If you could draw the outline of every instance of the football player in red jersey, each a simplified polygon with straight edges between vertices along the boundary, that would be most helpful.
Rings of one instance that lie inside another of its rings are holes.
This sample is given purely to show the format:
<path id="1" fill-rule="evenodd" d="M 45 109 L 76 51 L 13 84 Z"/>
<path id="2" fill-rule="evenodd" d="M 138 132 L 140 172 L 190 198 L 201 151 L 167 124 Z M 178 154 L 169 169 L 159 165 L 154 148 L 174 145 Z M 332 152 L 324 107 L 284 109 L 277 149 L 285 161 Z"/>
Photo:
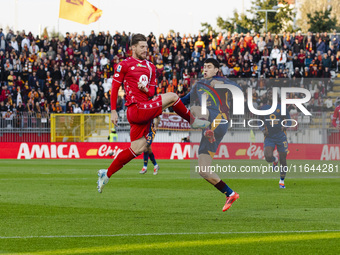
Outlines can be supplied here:
<path id="1" fill-rule="evenodd" d="M 337 135 L 335 139 L 338 144 L 340 140 L 340 104 L 335 108 L 332 118 L 332 125 L 339 130 L 339 134 Z M 339 123 L 337 123 L 337 121 L 339 118 Z"/>
<path id="2" fill-rule="evenodd" d="M 337 121 L 338 117 L 340 122 L 340 103 L 335 109 L 333 114 L 332 121 L 332 125 L 340 130 L 340 124 L 337 124 Z"/>
<path id="3" fill-rule="evenodd" d="M 130 129 L 131 147 L 124 150 L 117 154 L 108 169 L 102 169 L 98 171 L 98 192 L 101 193 L 104 186 L 109 180 L 109 178 L 131 160 L 144 152 L 147 146 L 147 136 L 149 132 L 151 123 L 153 119 L 162 114 L 162 110 L 171 106 L 176 113 L 191 124 L 192 128 L 205 128 L 209 126 L 210 122 L 196 118 L 190 112 L 175 93 L 169 92 L 158 96 L 150 100 L 148 99 L 154 95 L 157 82 L 155 72 L 155 66 L 150 62 L 146 60 L 148 47 L 146 37 L 141 34 L 136 34 L 132 36 L 131 44 L 132 48 L 132 56 L 121 62 L 116 68 L 112 83 L 111 104 L 111 120 L 115 126 L 118 120 L 118 116 L 116 110 L 116 102 L 119 88 L 123 82 L 126 94 L 127 118 L 130 124 Z"/>

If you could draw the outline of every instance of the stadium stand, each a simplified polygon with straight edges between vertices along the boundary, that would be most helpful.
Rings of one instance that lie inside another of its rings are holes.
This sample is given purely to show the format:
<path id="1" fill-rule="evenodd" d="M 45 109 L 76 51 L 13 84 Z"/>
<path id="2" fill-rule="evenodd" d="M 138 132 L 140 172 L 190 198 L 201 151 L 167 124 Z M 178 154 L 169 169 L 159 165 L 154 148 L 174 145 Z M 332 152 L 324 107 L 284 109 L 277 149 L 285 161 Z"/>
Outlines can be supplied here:
<path id="1" fill-rule="evenodd" d="M 155 64 L 159 85 L 156 93 L 175 92 L 182 97 L 188 92 L 195 79 L 202 77 L 203 60 L 210 57 L 218 59 L 221 64 L 219 75 L 236 79 L 244 91 L 249 87 L 253 88 L 253 98 L 256 106 L 260 107 L 266 99 L 266 90 L 272 86 L 297 87 L 307 88 L 312 94 L 312 100 L 305 106 L 316 115 L 312 118 L 297 116 L 302 124 L 311 128 L 330 127 L 331 114 L 336 105 L 340 103 L 340 80 L 338 76 L 340 64 L 339 38 L 335 31 L 330 34 L 319 32 L 315 33 L 309 32 L 304 35 L 299 32 L 285 33 L 281 35 L 251 33 L 204 34 L 198 33 L 197 35 L 174 33 L 161 34 L 158 39 L 151 32 L 148 36 L 148 60 Z M 93 30 L 90 35 L 74 33 L 67 33 L 64 39 L 45 36 L 41 38 L 30 33 L 9 30 L 6 34 L 0 32 L 0 95 L 1 127 L 26 129 L 34 127 L 48 130 L 51 113 L 110 113 L 110 89 L 115 67 L 124 59 L 132 55 L 130 44 L 131 33 L 117 32 L 112 36 L 109 31 L 96 34 Z M 124 88 L 122 85 L 118 100 L 118 108 L 122 122 L 126 121 L 124 101 Z M 292 106 L 289 110 L 293 114 L 299 111 Z M 290 97 L 300 96 L 291 94 Z"/>

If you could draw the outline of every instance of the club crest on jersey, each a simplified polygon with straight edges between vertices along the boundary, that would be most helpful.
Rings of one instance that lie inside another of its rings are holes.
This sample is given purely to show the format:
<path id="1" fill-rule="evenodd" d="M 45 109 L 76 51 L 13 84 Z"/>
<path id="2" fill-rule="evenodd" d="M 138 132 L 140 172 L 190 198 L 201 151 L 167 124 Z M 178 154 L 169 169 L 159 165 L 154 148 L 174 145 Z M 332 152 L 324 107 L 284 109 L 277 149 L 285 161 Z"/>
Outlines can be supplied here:
<path id="1" fill-rule="evenodd" d="M 140 82 L 145 86 L 147 86 L 148 82 L 148 77 L 145 75 L 141 75 L 139 79 L 139 83 Z"/>
<path id="2" fill-rule="evenodd" d="M 146 68 L 148 66 L 144 65 L 143 65 L 139 63 L 135 66 L 140 67 L 145 67 Z"/>
<path id="3" fill-rule="evenodd" d="M 119 65 L 118 64 L 117 71 L 118 72 L 120 72 L 121 71 L 121 67 L 123 66 Z"/>

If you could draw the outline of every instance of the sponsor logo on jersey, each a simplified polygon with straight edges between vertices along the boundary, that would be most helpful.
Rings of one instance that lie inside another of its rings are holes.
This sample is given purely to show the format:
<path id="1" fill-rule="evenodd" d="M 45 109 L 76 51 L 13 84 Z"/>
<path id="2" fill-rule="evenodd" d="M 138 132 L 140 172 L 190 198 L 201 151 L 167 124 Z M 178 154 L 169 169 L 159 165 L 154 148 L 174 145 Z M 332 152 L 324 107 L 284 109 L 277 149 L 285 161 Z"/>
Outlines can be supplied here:
<path id="1" fill-rule="evenodd" d="M 148 77 L 145 75 L 141 75 L 139 79 L 139 83 L 140 82 L 145 86 L 147 86 L 148 82 Z"/>
<path id="2" fill-rule="evenodd" d="M 145 65 L 143 65 L 139 63 L 135 66 L 140 67 L 148 67 Z"/>
<path id="3" fill-rule="evenodd" d="M 117 72 L 120 72 L 122 67 L 121 65 L 118 65 L 117 70 Z"/>
<path id="4" fill-rule="evenodd" d="M 131 70 L 134 70 L 136 68 L 133 66 L 132 65 Z"/>
<path id="5" fill-rule="evenodd" d="M 118 73 L 113 76 L 115 77 L 119 77 L 119 74 Z"/>

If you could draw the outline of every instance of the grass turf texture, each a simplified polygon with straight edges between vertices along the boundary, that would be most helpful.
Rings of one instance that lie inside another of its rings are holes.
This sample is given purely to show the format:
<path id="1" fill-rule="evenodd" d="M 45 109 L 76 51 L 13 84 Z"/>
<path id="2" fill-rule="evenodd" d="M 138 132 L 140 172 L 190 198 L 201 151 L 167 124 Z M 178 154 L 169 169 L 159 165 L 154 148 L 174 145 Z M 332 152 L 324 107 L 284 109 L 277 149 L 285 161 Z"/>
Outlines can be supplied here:
<path id="1" fill-rule="evenodd" d="M 224 196 L 204 180 L 190 178 L 190 161 L 181 161 L 159 160 L 160 170 L 158 175 L 153 175 L 150 161 L 149 172 L 144 175 L 138 174 L 142 166 L 142 160 L 134 160 L 113 176 L 101 195 L 96 190 L 97 170 L 108 166 L 112 160 L 0 160 L 0 254 L 158 254 L 219 254 L 223 253 L 238 254 L 340 254 L 340 213 L 339 204 L 340 178 L 289 178 L 289 173 L 286 182 L 287 189 L 283 190 L 278 188 L 278 172 L 275 179 L 236 179 L 224 180 L 241 195 L 229 211 L 223 213 L 222 208 L 225 202 Z M 260 160 L 244 161 L 230 161 L 234 165 L 251 165 L 264 163 Z M 288 161 L 289 164 L 319 164 L 321 161 Z"/>

